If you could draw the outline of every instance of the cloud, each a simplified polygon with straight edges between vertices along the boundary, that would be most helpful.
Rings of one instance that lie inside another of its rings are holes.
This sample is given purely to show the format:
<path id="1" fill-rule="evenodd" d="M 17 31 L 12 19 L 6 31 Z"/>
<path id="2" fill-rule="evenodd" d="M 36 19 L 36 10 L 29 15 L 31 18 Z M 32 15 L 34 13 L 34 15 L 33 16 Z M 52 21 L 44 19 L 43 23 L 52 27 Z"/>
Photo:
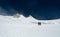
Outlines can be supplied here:
<path id="1" fill-rule="evenodd" d="M 0 8 L 0 15 L 7 15 L 7 12 L 9 11 L 7 11 L 1 7 Z"/>
<path id="2" fill-rule="evenodd" d="M 11 8 L 5 9 L 1 7 L 0 8 L 0 15 L 12 15 L 18 12 L 18 11 L 10 7 Z"/>

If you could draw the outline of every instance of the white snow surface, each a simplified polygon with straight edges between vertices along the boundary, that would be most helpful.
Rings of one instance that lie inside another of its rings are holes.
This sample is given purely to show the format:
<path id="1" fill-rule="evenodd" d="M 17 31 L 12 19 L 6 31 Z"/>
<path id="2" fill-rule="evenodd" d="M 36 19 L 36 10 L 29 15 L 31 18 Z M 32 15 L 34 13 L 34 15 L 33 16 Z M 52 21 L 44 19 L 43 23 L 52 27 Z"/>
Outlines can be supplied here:
<path id="1" fill-rule="evenodd" d="M 31 16 L 27 18 L 22 15 L 20 15 L 20 18 L 15 18 L 12 16 L 6 16 L 0 15 L 0 37 L 60 37 L 60 19 L 50 20 L 37 20 L 35 19 Z M 38 22 L 41 22 L 42 23 L 40 27 L 38 24 Z"/>

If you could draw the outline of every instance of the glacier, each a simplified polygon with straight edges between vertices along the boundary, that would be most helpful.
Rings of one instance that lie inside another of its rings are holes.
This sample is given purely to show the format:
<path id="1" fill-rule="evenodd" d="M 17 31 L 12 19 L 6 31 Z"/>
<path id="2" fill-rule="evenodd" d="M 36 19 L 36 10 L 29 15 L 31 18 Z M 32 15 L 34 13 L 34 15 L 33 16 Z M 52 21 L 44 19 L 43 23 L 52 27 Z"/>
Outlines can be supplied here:
<path id="1" fill-rule="evenodd" d="M 60 19 L 48 20 L 37 20 L 35 19 L 31 16 L 30 16 L 27 18 L 22 15 L 21 14 L 19 18 L 16 18 L 12 16 L 6 16 L 0 15 L 0 37 L 60 37 Z M 41 22 L 41 26 L 38 25 L 38 22 Z"/>

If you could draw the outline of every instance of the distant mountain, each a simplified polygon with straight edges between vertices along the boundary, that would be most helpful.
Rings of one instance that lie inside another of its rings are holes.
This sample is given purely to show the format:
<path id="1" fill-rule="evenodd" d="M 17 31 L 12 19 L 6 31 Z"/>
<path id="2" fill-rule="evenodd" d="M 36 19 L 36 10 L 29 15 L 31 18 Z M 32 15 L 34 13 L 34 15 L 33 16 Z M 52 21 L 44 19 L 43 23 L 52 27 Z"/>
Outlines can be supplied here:
<path id="1" fill-rule="evenodd" d="M 30 16 L 27 18 L 22 15 L 21 14 L 19 18 L 15 18 L 12 16 L 6 16 L 0 15 L 0 37 L 60 37 L 59 33 L 60 35 L 60 19 L 54 20 L 37 20 L 35 19 L 31 16 Z M 41 22 L 42 23 L 40 27 L 38 24 L 38 22 Z"/>

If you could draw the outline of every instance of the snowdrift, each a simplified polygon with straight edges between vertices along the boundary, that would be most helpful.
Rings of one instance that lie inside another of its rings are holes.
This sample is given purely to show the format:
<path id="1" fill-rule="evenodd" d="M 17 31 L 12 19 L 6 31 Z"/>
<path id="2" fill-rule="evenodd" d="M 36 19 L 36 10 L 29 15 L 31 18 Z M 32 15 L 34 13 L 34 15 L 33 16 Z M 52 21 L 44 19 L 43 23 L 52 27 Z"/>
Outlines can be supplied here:
<path id="1" fill-rule="evenodd" d="M 27 18 L 22 15 L 20 15 L 20 18 L 15 18 L 12 16 L 6 16 L 0 15 L 0 37 L 60 37 L 60 19 L 52 20 L 37 20 L 35 19 L 31 16 Z M 41 22 L 42 23 L 41 26 L 38 26 L 38 22 Z"/>

